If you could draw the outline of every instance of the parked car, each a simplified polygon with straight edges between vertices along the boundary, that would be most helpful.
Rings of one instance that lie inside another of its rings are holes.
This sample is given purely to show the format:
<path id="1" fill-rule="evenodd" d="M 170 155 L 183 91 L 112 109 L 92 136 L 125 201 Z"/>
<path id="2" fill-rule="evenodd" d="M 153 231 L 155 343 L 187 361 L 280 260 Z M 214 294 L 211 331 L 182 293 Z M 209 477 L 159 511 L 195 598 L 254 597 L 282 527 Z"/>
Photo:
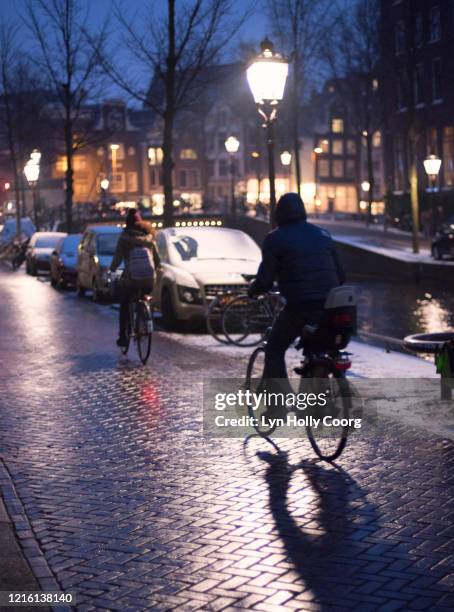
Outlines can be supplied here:
<path id="1" fill-rule="evenodd" d="M 92 290 L 93 301 L 99 301 L 108 296 L 108 286 L 107 284 L 108 272 L 122 229 L 116 226 L 109 226 L 91 226 L 87 228 L 83 235 L 80 243 L 78 252 L 76 285 L 79 296 L 83 296 L 86 290 Z"/>
<path id="2" fill-rule="evenodd" d="M 57 245 L 59 241 L 67 235 L 66 233 L 58 232 L 35 232 L 31 238 L 26 251 L 26 273 L 32 275 L 37 275 L 39 271 L 46 271 L 50 270 L 50 257 Z"/>
<path id="3" fill-rule="evenodd" d="M 81 234 L 70 234 L 59 241 L 50 258 L 50 274 L 52 286 L 62 289 L 69 285 L 75 285 L 77 276 L 76 267 L 77 263 L 78 249 L 82 236 Z"/>
<path id="4" fill-rule="evenodd" d="M 255 242 L 243 231 L 216 227 L 179 227 L 160 230 L 156 235 L 156 244 L 160 259 L 154 290 L 154 298 L 156 305 L 160 307 L 165 324 L 170 327 L 174 326 L 177 322 L 198 319 L 204 316 L 207 304 L 221 291 L 246 289 L 248 282 L 243 275 L 255 275 L 261 260 L 261 251 Z"/>
<path id="5" fill-rule="evenodd" d="M 7 219 L 2 227 L 0 225 L 0 249 L 3 244 L 7 244 L 11 241 L 16 237 L 17 224 L 16 219 Z M 26 217 L 22 217 L 20 226 L 21 232 L 24 239 L 31 238 L 36 231 L 36 229 L 30 218 Z"/>
<path id="6" fill-rule="evenodd" d="M 431 253 L 435 260 L 440 260 L 447 256 L 454 258 L 454 219 L 452 219 L 452 223 L 448 222 L 441 227 L 433 238 L 431 246 Z"/>

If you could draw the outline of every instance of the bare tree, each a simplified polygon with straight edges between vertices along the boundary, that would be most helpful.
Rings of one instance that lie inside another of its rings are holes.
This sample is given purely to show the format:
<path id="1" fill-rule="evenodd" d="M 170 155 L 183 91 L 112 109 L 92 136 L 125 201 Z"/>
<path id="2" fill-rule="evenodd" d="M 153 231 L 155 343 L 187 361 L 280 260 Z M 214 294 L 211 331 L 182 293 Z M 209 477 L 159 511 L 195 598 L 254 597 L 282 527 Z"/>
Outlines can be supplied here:
<path id="1" fill-rule="evenodd" d="M 217 61 L 233 35 L 250 14 L 247 10 L 241 17 L 235 16 L 233 0 L 190 0 L 184 1 L 166 0 L 166 15 L 161 16 L 151 9 L 139 19 L 134 20 L 127 16 L 123 6 L 116 5 L 115 14 L 123 32 L 126 48 L 129 52 L 127 68 L 110 58 L 116 57 L 113 52 L 103 52 L 104 67 L 115 83 L 135 99 L 140 101 L 153 110 L 162 122 L 163 176 L 164 198 L 164 223 L 171 226 L 173 218 L 173 183 L 172 179 L 174 134 L 175 122 L 179 113 L 193 104 L 206 86 L 206 69 Z M 141 74 L 131 78 L 131 66 L 135 66 Z"/>
<path id="2" fill-rule="evenodd" d="M 90 102 L 98 99 L 102 91 L 104 73 L 99 63 L 100 50 L 104 42 L 106 33 L 106 25 L 96 34 L 91 34 L 88 41 L 89 23 L 88 8 L 83 10 L 81 0 L 27 0 L 25 16 L 25 21 L 34 39 L 37 49 L 36 56 L 43 74 L 46 75 L 55 103 L 56 123 L 57 129 L 62 127 L 61 136 L 64 146 L 66 161 L 65 207 L 67 232 L 72 230 L 73 186 L 73 157 L 76 150 L 85 144 L 85 140 L 79 129 L 87 126 L 83 107 Z"/>
<path id="3" fill-rule="evenodd" d="M 304 102 L 313 89 L 315 83 L 320 76 L 321 66 L 320 62 L 321 52 L 326 44 L 338 12 L 339 7 L 331 0 L 267 0 L 268 16 L 273 35 L 277 37 L 280 49 L 287 53 L 291 61 L 291 71 L 289 81 L 289 125 L 292 143 L 298 193 L 301 189 L 301 174 L 299 132 L 300 128 L 300 109 Z"/>
<path id="4" fill-rule="evenodd" d="M 42 85 L 38 76 L 32 69 L 31 64 L 24 55 L 20 53 L 20 47 L 17 41 L 18 29 L 8 23 L 3 23 L 0 27 L 0 99 L 1 103 L 0 120 L 0 136 L 8 148 L 14 184 L 16 206 L 17 234 L 20 235 L 21 205 L 21 193 L 23 186 L 23 178 L 22 171 L 25 161 L 29 156 L 32 150 L 41 146 L 43 137 L 40 118 L 42 118 L 45 104 L 41 89 Z"/>
<path id="5" fill-rule="evenodd" d="M 379 0 L 356 0 L 351 12 L 344 12 L 339 18 L 330 44 L 326 46 L 324 56 L 328 61 L 334 81 L 335 93 L 350 127 L 364 140 L 366 151 L 367 174 L 369 186 L 367 224 L 371 220 L 375 181 L 373 162 L 373 135 L 382 126 L 383 120 L 380 92 L 380 9 Z"/>

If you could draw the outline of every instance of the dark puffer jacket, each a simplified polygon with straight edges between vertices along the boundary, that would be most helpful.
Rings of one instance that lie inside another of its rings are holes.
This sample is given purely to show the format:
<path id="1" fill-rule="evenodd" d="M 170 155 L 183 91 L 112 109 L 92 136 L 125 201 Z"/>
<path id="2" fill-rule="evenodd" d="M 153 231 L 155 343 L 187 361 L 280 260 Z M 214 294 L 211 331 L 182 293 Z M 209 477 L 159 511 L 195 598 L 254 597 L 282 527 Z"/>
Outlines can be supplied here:
<path id="1" fill-rule="evenodd" d="M 329 232 L 306 221 L 306 214 L 302 200 L 297 194 L 289 193 L 281 197 L 276 207 L 276 220 L 278 227 L 267 235 L 264 241 L 262 252 L 262 259 L 256 279 L 251 287 L 251 293 L 260 293 L 271 289 L 273 282 L 277 280 L 280 291 L 287 301 L 289 308 L 303 308 L 318 307 L 324 302 L 330 289 L 344 283 L 345 277 Z"/>

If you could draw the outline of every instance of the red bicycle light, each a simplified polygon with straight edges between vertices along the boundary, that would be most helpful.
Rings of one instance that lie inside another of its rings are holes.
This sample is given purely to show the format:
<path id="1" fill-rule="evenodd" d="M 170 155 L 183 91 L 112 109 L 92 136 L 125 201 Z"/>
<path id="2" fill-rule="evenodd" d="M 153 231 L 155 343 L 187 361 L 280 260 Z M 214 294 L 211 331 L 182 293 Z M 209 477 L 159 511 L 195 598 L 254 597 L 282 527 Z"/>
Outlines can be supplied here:
<path id="1" fill-rule="evenodd" d="M 349 369 L 350 369 L 352 364 L 350 360 L 342 360 L 340 361 L 336 361 L 334 365 L 335 365 L 335 369 L 339 371 L 345 371 Z"/>
<path id="2" fill-rule="evenodd" d="M 352 323 L 352 317 L 348 314 L 341 314 L 339 315 L 335 315 L 333 318 L 333 323 L 336 325 L 343 325 Z"/>

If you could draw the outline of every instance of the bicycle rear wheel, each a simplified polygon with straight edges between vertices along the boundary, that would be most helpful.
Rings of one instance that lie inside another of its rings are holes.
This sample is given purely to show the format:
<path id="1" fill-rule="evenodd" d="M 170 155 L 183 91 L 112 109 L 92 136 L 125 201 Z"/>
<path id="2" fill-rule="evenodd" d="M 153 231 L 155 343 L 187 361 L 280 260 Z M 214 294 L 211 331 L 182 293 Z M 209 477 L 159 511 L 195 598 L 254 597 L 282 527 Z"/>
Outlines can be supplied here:
<path id="1" fill-rule="evenodd" d="M 265 347 L 261 346 L 254 350 L 249 359 L 246 374 L 246 389 L 257 395 L 265 388 L 263 377 L 265 352 Z M 254 427 L 257 433 L 262 437 L 266 437 L 272 434 L 277 426 L 269 426 L 262 418 L 266 410 L 266 406 L 263 402 L 257 406 L 256 402 L 248 402 L 248 415 L 254 419 Z"/>
<path id="2" fill-rule="evenodd" d="M 137 348 L 140 360 L 145 365 L 150 355 L 152 342 L 153 320 L 153 314 L 150 306 L 147 302 L 140 300 L 136 305 L 136 338 Z"/>
<path id="3" fill-rule="evenodd" d="M 324 426 L 323 422 L 316 427 L 309 425 L 305 428 L 311 445 L 316 454 L 322 459 L 328 461 L 333 461 L 339 457 L 346 446 L 349 430 L 348 424 L 341 424 L 348 421 L 352 405 L 352 401 L 350 385 L 342 372 L 322 378 L 312 379 L 303 378 L 304 390 L 317 393 L 325 390 L 329 391 L 328 403 L 323 409 L 317 408 L 313 409 L 312 414 L 317 418 L 328 418 L 329 426 Z M 339 424 L 335 425 L 338 420 Z"/>
<path id="4" fill-rule="evenodd" d="M 240 295 L 233 299 L 224 310 L 222 321 L 222 327 L 225 335 L 228 341 L 236 346 L 251 347 L 255 346 L 262 341 L 266 329 L 272 325 L 273 319 L 272 313 L 265 300 L 261 299 L 251 298 L 245 295 Z"/>

